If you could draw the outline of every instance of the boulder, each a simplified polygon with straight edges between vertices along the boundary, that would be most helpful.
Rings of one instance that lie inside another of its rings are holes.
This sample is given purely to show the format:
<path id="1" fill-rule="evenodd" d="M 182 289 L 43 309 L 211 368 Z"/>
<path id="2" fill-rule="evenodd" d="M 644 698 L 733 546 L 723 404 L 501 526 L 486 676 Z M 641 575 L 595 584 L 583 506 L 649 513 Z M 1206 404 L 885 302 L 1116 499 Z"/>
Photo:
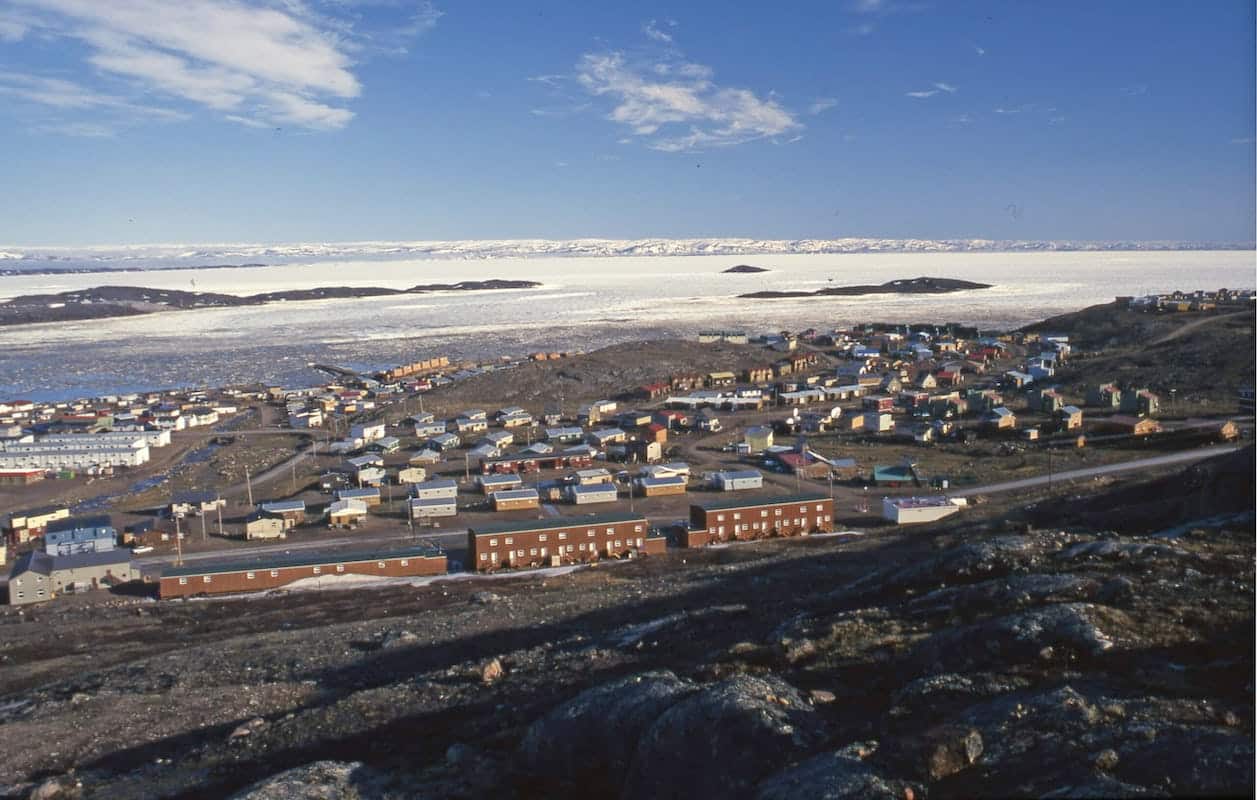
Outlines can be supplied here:
<path id="1" fill-rule="evenodd" d="M 557 777 L 559 782 L 571 785 L 599 785 L 617 789 L 628 769 L 638 740 L 648 727 L 668 708 L 696 691 L 695 685 L 668 671 L 657 671 L 636 675 L 589 689 L 556 708 L 530 726 L 520 745 L 519 754 L 523 769 L 539 778 Z"/>
<path id="2" fill-rule="evenodd" d="M 231 800 L 384 800 L 391 795 L 384 790 L 384 779 L 357 762 L 319 761 L 285 771 L 263 780 L 233 795 Z"/>
<path id="3" fill-rule="evenodd" d="M 841 751 L 816 756 L 766 779 L 759 784 L 754 795 L 757 800 L 794 800 L 799 797 L 814 800 L 907 800 L 924 796 L 919 785 L 882 775 L 848 747 Z"/>
<path id="4" fill-rule="evenodd" d="M 654 722 L 641 738 L 621 795 L 626 798 L 666 798 L 737 797 L 750 795 L 757 783 L 781 766 L 807 754 L 822 741 L 822 724 L 812 705 L 805 701 L 794 688 L 775 676 L 762 677 L 739 675 L 709 687 L 671 707 Z"/>

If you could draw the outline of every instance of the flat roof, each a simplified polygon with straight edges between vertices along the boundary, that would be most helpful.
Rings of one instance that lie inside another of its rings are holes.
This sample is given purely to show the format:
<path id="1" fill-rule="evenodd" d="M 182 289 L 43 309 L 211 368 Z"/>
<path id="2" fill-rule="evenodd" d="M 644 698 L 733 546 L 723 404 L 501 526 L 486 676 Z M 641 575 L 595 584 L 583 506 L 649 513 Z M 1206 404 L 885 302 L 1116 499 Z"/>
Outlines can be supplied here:
<path id="1" fill-rule="evenodd" d="M 509 489 L 494 491 L 491 496 L 495 500 L 508 500 L 539 499 L 539 494 L 535 488 L 520 488 L 518 489 Z"/>
<path id="2" fill-rule="evenodd" d="M 692 505 L 706 511 L 788 504 L 798 502 L 829 501 L 830 497 L 824 494 L 816 493 L 802 493 L 796 494 L 769 496 L 762 496 L 749 498 L 745 497 L 723 500 L 715 500 Z"/>
<path id="3" fill-rule="evenodd" d="M 574 494 L 598 494 L 605 493 L 618 494 L 618 489 L 613 483 L 603 483 L 592 485 L 574 485 L 567 488 Z"/>
<path id="4" fill-rule="evenodd" d="M 627 522 L 647 522 L 643 515 L 624 512 L 609 512 L 607 513 L 510 522 L 495 523 L 471 528 L 470 533 L 474 536 L 492 535 L 530 531 L 547 531 L 567 529 L 575 530 L 584 527 Z"/>
<path id="5" fill-rule="evenodd" d="M 170 567 L 163 569 L 162 578 L 179 577 L 292 567 L 330 565 L 410 558 L 431 558 L 445 555 L 440 551 L 425 544 L 386 551 L 347 551 L 337 558 L 327 555 L 287 556 L 254 562 L 228 561 L 199 566 Z"/>
<path id="6" fill-rule="evenodd" d="M 892 505 L 901 509 L 918 508 L 941 507 L 948 507 L 954 505 L 948 497 L 940 497 L 929 496 L 925 497 L 911 497 L 883 498 Z"/>

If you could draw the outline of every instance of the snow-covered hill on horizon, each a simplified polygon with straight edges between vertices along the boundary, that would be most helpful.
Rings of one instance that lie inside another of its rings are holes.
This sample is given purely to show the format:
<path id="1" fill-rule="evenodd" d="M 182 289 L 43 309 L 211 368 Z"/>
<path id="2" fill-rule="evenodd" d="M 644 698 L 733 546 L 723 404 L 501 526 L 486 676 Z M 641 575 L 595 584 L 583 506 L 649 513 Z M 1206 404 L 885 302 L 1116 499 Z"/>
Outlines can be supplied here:
<path id="1" fill-rule="evenodd" d="M 652 238 L 623 240 L 599 239 L 547 240 L 543 239 L 263 244 L 158 244 L 86 247 L 0 247 L 0 271 L 143 269 L 165 269 L 216 266 L 249 266 L 314 261 L 390 259 L 466 259 L 556 257 L 745 256 L 795 254 L 991 252 L 1015 252 L 1217 250 L 1254 249 L 1254 243 L 1034 240 L 857 238 L 773 240 L 742 238 L 703 238 L 681 239 Z"/>

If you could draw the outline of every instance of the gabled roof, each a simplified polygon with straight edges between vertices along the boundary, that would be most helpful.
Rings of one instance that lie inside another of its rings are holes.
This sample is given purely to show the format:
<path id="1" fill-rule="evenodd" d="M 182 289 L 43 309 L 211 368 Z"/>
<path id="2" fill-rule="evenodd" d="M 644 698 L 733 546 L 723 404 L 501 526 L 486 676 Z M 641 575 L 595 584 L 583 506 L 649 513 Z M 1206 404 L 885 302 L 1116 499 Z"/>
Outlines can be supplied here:
<path id="1" fill-rule="evenodd" d="M 42 551 L 30 551 L 20 556 L 15 562 L 10 572 L 11 578 L 26 572 L 31 572 L 47 576 L 51 574 L 53 567 L 53 558 Z"/>
<path id="2" fill-rule="evenodd" d="M 96 566 L 101 566 L 129 564 L 131 554 L 129 550 L 118 549 L 113 550 L 79 553 L 63 556 L 52 557 L 54 570 L 73 569 Z"/>

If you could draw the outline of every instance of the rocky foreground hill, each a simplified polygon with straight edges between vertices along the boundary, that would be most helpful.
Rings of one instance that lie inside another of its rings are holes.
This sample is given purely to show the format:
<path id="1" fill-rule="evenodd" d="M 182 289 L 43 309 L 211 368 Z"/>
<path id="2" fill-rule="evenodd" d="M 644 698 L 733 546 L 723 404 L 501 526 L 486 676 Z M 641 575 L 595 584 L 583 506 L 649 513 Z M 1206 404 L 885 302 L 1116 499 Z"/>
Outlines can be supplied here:
<path id="1" fill-rule="evenodd" d="M 0 777 L 10 796 L 67 797 L 562 797 L 887 798 L 1250 795 L 1254 782 L 1254 461 L 1251 447 L 1157 482 L 1130 482 L 1080 499 L 1045 499 L 1023 515 L 984 516 L 981 505 L 950 526 L 688 551 L 542 578 L 279 596 L 243 601 L 46 607 L 0 616 Z M 1138 511 L 1153 498 L 1161 502 L 1161 523 L 1124 526 L 1122 510 Z M 1062 528 L 1049 510 L 1066 501 L 1086 510 Z"/>

